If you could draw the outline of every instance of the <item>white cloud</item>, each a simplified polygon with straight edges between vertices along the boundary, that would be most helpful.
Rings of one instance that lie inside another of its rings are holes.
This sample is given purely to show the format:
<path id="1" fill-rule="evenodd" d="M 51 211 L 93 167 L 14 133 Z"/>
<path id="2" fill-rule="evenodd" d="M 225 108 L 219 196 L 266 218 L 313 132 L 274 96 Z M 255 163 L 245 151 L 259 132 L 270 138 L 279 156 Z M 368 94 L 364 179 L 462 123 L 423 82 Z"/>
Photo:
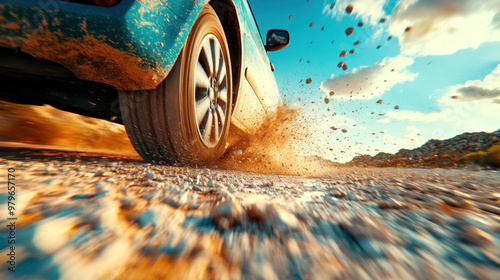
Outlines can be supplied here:
<path id="1" fill-rule="evenodd" d="M 492 72 L 492 73 L 486 76 L 482 81 L 478 80 L 474 80 L 468 81 L 463 85 L 459 85 L 453 86 L 449 92 L 440 99 L 440 102 L 449 105 L 455 105 L 459 102 L 463 102 L 477 100 L 482 100 L 493 99 L 500 96 L 500 63 Z"/>
<path id="2" fill-rule="evenodd" d="M 500 89 L 500 64 L 488 75 L 482 81 L 476 80 L 471 80 L 462 85 L 458 85 L 451 87 L 450 91 L 441 98 L 439 103 L 441 107 L 440 111 L 434 112 L 422 112 L 403 110 L 393 110 L 386 113 L 387 117 L 394 120 L 429 123 L 431 132 L 425 132 L 432 137 L 438 139 L 451 137 L 464 132 L 483 131 L 494 131 L 500 128 L 500 107 L 497 102 L 500 98 L 495 98 L 498 94 L 494 93 Z M 458 96 L 455 98 L 450 98 L 453 96 Z"/>
<path id="3" fill-rule="evenodd" d="M 409 126 L 405 129 L 409 132 L 403 136 L 405 137 L 399 138 L 397 138 L 389 134 L 384 137 L 384 141 L 387 143 L 394 143 L 398 145 L 401 145 L 406 148 L 409 149 L 415 148 L 420 146 L 424 144 L 428 139 L 420 134 L 421 131 L 422 130 L 414 126 Z"/>
<path id="4" fill-rule="evenodd" d="M 386 118 L 382 119 L 376 121 L 380 123 L 386 124 L 390 123 L 391 119 L 389 118 Z"/>
<path id="5" fill-rule="evenodd" d="M 437 112 L 432 112 L 428 113 L 413 111 L 404 110 L 396 111 L 387 111 L 386 116 L 392 119 L 399 120 L 406 120 L 420 122 L 432 122 L 450 118 L 454 114 L 452 109 L 447 109 Z"/>
<path id="6" fill-rule="evenodd" d="M 374 65 L 370 66 L 363 66 L 356 68 L 350 73 L 344 74 L 339 76 L 333 75 L 328 80 L 321 82 L 320 89 L 327 93 L 333 92 L 335 93 L 331 98 L 364 99 L 369 99 L 377 97 L 397 84 L 414 80 L 418 74 L 409 73 L 405 68 L 414 63 L 413 59 L 403 56 L 398 56 L 391 58 L 385 58 Z"/>
<path id="7" fill-rule="evenodd" d="M 478 48 L 482 43 L 492 41 L 500 41 L 500 4 L 498 0 L 401 0 L 391 16 L 389 30 L 391 34 L 399 37 L 402 53 L 409 55 L 441 55 L 452 54 L 459 50 L 469 48 Z M 410 32 L 405 32 L 406 27 L 411 27 Z"/>
<path id="8" fill-rule="evenodd" d="M 373 25 L 377 23 L 385 14 L 383 9 L 387 1 L 385 0 L 337 0 L 334 7 L 335 8 L 331 9 L 330 8 L 332 1 L 325 1 L 323 13 L 331 16 L 339 18 L 342 16 L 349 15 L 344 11 L 349 4 L 353 5 L 353 9 L 352 14 L 360 18 L 365 23 L 369 23 Z"/>

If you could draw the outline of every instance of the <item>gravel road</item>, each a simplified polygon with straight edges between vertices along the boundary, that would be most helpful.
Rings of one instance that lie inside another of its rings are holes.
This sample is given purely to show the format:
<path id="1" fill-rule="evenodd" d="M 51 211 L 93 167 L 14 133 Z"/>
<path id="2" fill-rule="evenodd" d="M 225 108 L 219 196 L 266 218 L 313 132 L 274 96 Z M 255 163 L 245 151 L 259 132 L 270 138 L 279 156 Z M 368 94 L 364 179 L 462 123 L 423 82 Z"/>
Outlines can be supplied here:
<path id="1" fill-rule="evenodd" d="M 500 173 L 496 171 L 450 170 L 445 169 L 351 168 L 332 168 L 328 176 L 310 177 L 267 175 L 236 171 L 150 165 L 134 159 L 117 159 L 77 154 L 37 152 L 22 149 L 2 148 L 0 152 L 1 181 L 6 182 L 9 168 L 15 168 L 15 216 L 9 216 L 7 184 L 2 184 L 0 191 L 1 279 L 302 279 L 500 279 Z M 15 272 L 9 271 L 9 255 L 12 251 L 7 241 L 12 232 L 8 227 L 11 217 L 15 217 Z"/>

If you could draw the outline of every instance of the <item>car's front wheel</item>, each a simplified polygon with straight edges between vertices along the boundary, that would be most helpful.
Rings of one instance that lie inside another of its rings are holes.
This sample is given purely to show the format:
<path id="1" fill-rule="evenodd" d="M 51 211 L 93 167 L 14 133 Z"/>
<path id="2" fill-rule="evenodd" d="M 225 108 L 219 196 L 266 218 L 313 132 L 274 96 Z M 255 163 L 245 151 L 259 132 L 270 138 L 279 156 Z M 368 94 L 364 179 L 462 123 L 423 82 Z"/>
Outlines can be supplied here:
<path id="1" fill-rule="evenodd" d="M 205 163 L 215 160 L 221 156 L 225 149 L 232 107 L 232 91 L 231 66 L 228 46 L 223 28 L 215 12 L 211 7 L 207 5 L 200 13 L 176 62 L 166 79 L 154 90 L 123 92 L 119 94 L 123 120 L 128 134 L 135 149 L 146 161 L 157 162 L 192 164 Z"/>

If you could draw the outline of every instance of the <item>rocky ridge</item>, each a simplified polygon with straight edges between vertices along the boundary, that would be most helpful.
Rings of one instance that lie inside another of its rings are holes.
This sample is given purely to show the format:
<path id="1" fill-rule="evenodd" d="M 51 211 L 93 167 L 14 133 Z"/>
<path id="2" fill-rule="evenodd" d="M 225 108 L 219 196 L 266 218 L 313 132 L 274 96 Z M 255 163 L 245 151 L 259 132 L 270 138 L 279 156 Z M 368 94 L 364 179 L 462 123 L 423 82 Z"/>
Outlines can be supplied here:
<path id="1" fill-rule="evenodd" d="M 357 156 L 352 160 L 344 165 L 347 166 L 362 166 L 385 167 L 393 166 L 410 167 L 462 167 L 467 164 L 466 159 L 467 154 L 487 150 L 493 146 L 500 144 L 500 130 L 490 133 L 483 132 L 471 133 L 465 133 L 456 136 L 450 139 L 442 140 L 438 140 L 434 139 L 430 140 L 422 146 L 413 150 L 405 149 L 401 149 L 397 154 L 391 154 L 382 152 L 374 156 L 366 155 Z"/>

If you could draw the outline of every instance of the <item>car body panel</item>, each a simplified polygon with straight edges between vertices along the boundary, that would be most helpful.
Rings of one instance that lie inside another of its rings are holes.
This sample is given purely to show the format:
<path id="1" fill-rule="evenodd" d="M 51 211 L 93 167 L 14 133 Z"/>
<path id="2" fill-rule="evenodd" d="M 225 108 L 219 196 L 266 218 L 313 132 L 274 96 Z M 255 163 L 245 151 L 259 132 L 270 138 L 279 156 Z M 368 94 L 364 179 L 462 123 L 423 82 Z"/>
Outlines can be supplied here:
<path id="1" fill-rule="evenodd" d="M 199 13 L 209 0 L 196 1 L 124 0 L 112 7 L 103 7 L 51 0 L 0 0 L 0 47 L 19 50 L 36 58 L 56 62 L 69 70 L 79 79 L 108 84 L 121 91 L 143 90 L 155 88 L 165 79 L 175 62 Z M 253 131 L 261 125 L 265 115 L 273 111 L 279 101 L 278 90 L 260 34 L 247 0 L 231 0 L 235 8 L 240 30 L 241 60 L 238 88 L 234 88 L 238 96 L 233 112 L 234 123 L 242 129 L 248 131 Z"/>
<path id="2" fill-rule="evenodd" d="M 120 90 L 135 90 L 155 88 L 165 78 L 175 61 L 199 12 L 208 1 L 183 1 L 183 6 L 177 1 L 168 1 L 168 6 L 159 0 L 124 0 L 114 7 L 100 7 L 59 1 L 17 0 L 0 0 L 0 47 L 16 48 L 37 58 L 58 62 L 74 73 L 80 79 L 109 84 Z"/>
<path id="3" fill-rule="evenodd" d="M 246 0 L 242 0 L 236 5 L 242 36 L 243 55 L 242 76 L 237 103 L 234 109 L 233 118 L 237 119 L 244 127 L 244 129 L 251 132 L 257 130 L 265 119 L 264 117 L 275 111 L 279 102 L 278 88 L 273 74 L 267 54 L 264 47 L 259 30 L 255 22 L 251 9 Z M 247 108 L 259 108 L 251 111 Z"/>

